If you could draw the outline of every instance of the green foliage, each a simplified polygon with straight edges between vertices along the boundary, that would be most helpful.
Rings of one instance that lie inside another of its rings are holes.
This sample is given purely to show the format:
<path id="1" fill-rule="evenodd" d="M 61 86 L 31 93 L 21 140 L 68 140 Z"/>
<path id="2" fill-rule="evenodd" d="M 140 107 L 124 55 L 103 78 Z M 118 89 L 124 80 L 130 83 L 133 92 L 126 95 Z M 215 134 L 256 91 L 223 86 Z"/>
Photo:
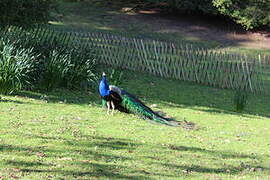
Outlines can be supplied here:
<path id="1" fill-rule="evenodd" d="M 48 57 L 44 59 L 44 63 L 40 71 L 43 72 L 41 76 L 41 84 L 49 91 L 57 87 L 66 87 L 70 89 L 88 89 L 92 87 L 96 80 L 96 76 L 94 72 L 95 68 L 95 60 L 92 52 L 83 51 L 76 49 L 78 50 L 73 50 L 69 52 L 66 50 L 54 50 L 50 53 Z M 86 53 L 83 55 L 79 53 Z"/>
<path id="2" fill-rule="evenodd" d="M 34 65 L 36 57 L 33 52 L 33 49 L 16 48 L 12 43 L 6 43 L 2 40 L 0 47 L 0 93 L 5 94 L 10 94 L 15 91 L 19 90 L 28 85 L 30 85 L 31 79 L 32 81 L 31 73 L 33 73 L 34 69 Z"/>
<path id="3" fill-rule="evenodd" d="M 56 31 L 50 29 L 44 28 L 25 29 L 14 27 L 10 27 L 6 32 L 2 32 L 5 39 L 14 42 L 13 44 L 18 48 L 20 47 L 31 48 L 35 54 L 40 54 L 35 64 L 35 71 L 31 74 L 36 80 L 34 84 L 44 86 L 46 90 L 50 91 L 57 87 L 63 87 L 71 89 L 86 89 L 93 88 L 93 85 L 96 84 L 96 76 L 94 71 L 96 66 L 95 59 L 95 52 L 92 48 L 88 46 L 87 47 L 75 46 L 78 48 L 74 48 L 74 42 L 78 43 L 76 37 L 66 33 L 60 33 Z"/>
<path id="4" fill-rule="evenodd" d="M 270 21 L 270 2 L 267 0 L 244 0 L 246 1 L 238 0 L 213 0 L 213 5 L 217 8 L 220 13 L 233 19 L 236 23 L 241 24 L 244 28 L 248 29 L 252 29 L 255 27 L 257 27 L 268 24 Z"/>
<path id="5" fill-rule="evenodd" d="M 201 13 L 213 15 L 223 15 L 231 19 L 237 23 L 241 25 L 246 29 L 252 29 L 260 26 L 267 25 L 270 21 L 270 4 L 268 0 L 169 0 L 166 1 L 167 5 L 167 10 L 172 11 L 177 11 L 183 13 Z M 151 2 L 157 2 L 148 0 Z M 164 1 L 157 1 L 162 2 Z"/>
<path id="6" fill-rule="evenodd" d="M 94 51 L 83 49 L 72 49 L 74 50 L 70 52 L 71 60 L 71 65 L 68 72 L 66 79 L 66 84 L 68 88 L 73 89 L 78 89 L 78 88 L 82 89 L 86 89 L 91 88 L 96 81 L 97 81 L 95 73 L 95 65 L 96 67 L 95 55 Z"/>
<path id="7" fill-rule="evenodd" d="M 47 23 L 49 19 L 49 12 L 52 7 L 52 4 L 54 0 L 1 0 L 0 3 L 0 24 L 5 25 L 17 25 L 26 27 L 27 26 L 34 24 Z"/>
<path id="8" fill-rule="evenodd" d="M 64 54 L 61 53 L 55 50 L 53 50 L 45 60 L 44 63 L 44 72 L 42 73 L 42 77 L 41 81 L 42 85 L 46 88 L 47 91 L 51 91 L 54 88 L 59 86 L 64 83 L 66 77 L 72 65 L 71 64 L 71 59 L 70 55 Z"/>
<path id="9" fill-rule="evenodd" d="M 248 95 L 246 91 L 242 90 L 236 90 L 235 92 L 233 101 L 235 106 L 235 110 L 238 112 L 242 112 L 245 108 L 247 104 L 248 100 Z"/>
<path id="10" fill-rule="evenodd" d="M 110 73 L 109 72 L 108 81 L 109 81 L 111 85 L 119 86 L 122 85 L 123 81 L 124 81 L 123 76 L 123 72 L 115 69 L 112 69 Z"/>

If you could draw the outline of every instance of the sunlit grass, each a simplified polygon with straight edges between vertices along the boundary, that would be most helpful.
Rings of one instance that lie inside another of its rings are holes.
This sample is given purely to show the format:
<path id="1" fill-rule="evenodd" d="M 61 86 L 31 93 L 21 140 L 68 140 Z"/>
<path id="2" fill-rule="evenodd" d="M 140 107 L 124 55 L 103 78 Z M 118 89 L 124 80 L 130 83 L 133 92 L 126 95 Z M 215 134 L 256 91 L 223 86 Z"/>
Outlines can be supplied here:
<path id="1" fill-rule="evenodd" d="M 233 93 L 231 91 L 202 86 L 171 80 L 161 79 L 131 72 L 125 72 L 125 77 L 122 87 L 138 96 L 149 105 L 156 104 L 154 109 L 167 113 L 182 123 L 181 127 L 174 128 L 146 121 L 132 115 L 117 113 L 113 116 L 106 115 L 106 111 L 101 106 L 97 93 L 88 93 L 59 90 L 49 93 L 24 91 L 14 96 L 3 96 L 0 102 L 0 177 L 6 179 L 18 178 L 25 179 L 89 179 L 93 178 L 110 179 L 215 179 L 270 179 L 269 165 L 270 145 L 267 140 L 270 136 L 269 113 L 269 97 L 257 96 L 252 96 L 243 114 L 239 114 L 234 111 L 232 100 Z M 184 119 L 195 124 L 194 129 L 188 130 L 183 123 Z"/>

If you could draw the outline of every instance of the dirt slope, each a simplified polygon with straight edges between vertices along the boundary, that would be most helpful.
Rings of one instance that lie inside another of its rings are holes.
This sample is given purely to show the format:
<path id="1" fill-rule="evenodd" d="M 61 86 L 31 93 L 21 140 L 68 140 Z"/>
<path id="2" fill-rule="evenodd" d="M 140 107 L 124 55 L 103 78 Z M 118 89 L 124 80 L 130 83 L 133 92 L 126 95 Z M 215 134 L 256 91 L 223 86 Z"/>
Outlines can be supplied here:
<path id="1" fill-rule="evenodd" d="M 73 26 L 90 29 L 103 30 L 110 32 L 122 32 L 148 34 L 158 33 L 167 38 L 200 42 L 202 44 L 214 44 L 215 47 L 225 47 L 234 48 L 237 50 L 240 48 L 256 49 L 270 54 L 270 31 L 270 27 L 263 29 L 265 30 L 249 31 L 245 31 L 237 26 L 220 19 L 208 17 L 175 15 L 166 15 L 159 13 L 156 9 L 140 10 L 133 11 L 134 5 L 116 1 L 92 0 L 87 0 L 90 2 L 75 2 L 77 3 L 66 2 L 61 4 L 61 13 L 55 16 L 60 18 L 54 23 L 69 26 Z"/>

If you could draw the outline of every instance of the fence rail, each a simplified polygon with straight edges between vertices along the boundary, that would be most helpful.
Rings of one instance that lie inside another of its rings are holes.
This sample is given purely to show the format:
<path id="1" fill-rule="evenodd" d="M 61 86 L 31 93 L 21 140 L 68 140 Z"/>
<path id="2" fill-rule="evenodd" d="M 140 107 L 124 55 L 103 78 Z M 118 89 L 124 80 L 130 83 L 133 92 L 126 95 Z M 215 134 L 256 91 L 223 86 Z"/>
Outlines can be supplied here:
<path id="1" fill-rule="evenodd" d="M 152 74 L 163 77 L 198 83 L 221 88 L 237 89 L 241 89 L 257 93 L 270 93 L 270 58 L 266 56 L 250 56 L 229 53 L 225 51 L 213 50 L 195 47 L 187 44 L 177 44 L 161 41 L 140 38 L 124 37 L 115 35 L 93 32 L 64 31 L 46 28 L 36 28 L 29 31 L 24 31 L 18 28 L 11 27 L 2 32 L 1 36 L 11 36 L 13 33 L 18 38 L 33 40 L 40 42 L 60 43 L 64 44 L 70 48 L 82 48 L 86 50 L 91 49 L 97 49 L 98 59 L 99 63 L 116 67 Z"/>

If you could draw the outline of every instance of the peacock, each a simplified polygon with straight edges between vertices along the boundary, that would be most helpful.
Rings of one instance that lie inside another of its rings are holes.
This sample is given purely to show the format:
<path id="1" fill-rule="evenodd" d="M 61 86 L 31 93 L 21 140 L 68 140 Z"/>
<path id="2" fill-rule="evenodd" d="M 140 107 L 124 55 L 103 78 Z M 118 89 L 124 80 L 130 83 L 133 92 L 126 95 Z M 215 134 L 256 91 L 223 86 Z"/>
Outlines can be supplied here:
<path id="1" fill-rule="evenodd" d="M 150 108 L 147 106 L 135 96 L 120 88 L 116 86 L 110 85 L 108 84 L 105 73 L 102 73 L 102 78 L 99 84 L 99 92 L 102 99 L 102 101 L 103 105 L 107 107 L 107 113 L 109 114 L 111 109 L 113 114 L 115 109 L 116 109 L 122 112 L 128 113 L 132 113 L 140 116 L 141 118 L 150 120 L 163 124 L 171 126 L 179 126 L 178 122 L 175 121 L 169 118 L 164 117 L 161 115 L 155 112 Z"/>

